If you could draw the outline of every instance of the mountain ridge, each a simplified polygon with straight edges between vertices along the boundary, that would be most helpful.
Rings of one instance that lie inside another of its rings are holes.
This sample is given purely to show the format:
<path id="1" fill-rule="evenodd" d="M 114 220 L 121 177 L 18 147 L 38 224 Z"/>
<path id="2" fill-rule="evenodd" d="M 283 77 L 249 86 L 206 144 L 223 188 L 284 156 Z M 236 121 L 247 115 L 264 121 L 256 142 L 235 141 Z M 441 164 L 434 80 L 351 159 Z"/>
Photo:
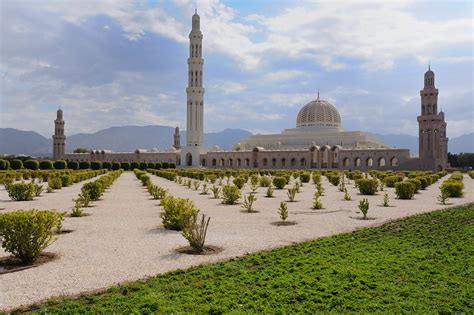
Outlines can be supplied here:
<path id="1" fill-rule="evenodd" d="M 148 125 L 146 126 L 114 126 L 91 133 L 79 133 L 67 136 L 66 147 L 66 152 L 72 152 L 75 148 L 82 147 L 94 149 L 106 149 L 118 152 L 129 152 L 138 149 L 166 149 L 172 147 L 175 127 L 158 125 Z M 25 131 L 12 128 L 0 128 L 0 154 L 22 154 L 43 157 L 52 156 L 52 139 L 49 139 L 34 131 Z M 210 148 L 216 145 L 223 149 L 231 149 L 233 145 L 252 134 L 246 130 L 227 128 L 219 132 L 204 133 L 205 145 Z M 412 156 L 416 156 L 418 152 L 418 138 L 414 136 L 401 134 L 390 134 L 386 135 L 371 133 L 376 137 L 393 147 L 409 149 Z M 474 152 L 474 132 L 450 139 L 448 145 L 450 153 Z M 181 130 L 181 144 L 186 143 L 186 132 Z"/>

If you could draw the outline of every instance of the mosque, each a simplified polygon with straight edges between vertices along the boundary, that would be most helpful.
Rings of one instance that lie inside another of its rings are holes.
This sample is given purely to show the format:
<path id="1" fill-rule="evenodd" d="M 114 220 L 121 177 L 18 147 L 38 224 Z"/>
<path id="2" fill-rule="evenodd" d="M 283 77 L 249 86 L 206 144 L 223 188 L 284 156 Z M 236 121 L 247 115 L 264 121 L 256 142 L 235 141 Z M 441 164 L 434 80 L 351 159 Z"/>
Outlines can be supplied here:
<path id="1" fill-rule="evenodd" d="M 392 148 L 376 138 L 361 131 L 347 131 L 342 128 L 341 117 L 336 107 L 327 101 L 321 99 L 318 91 L 316 99 L 303 106 L 296 117 L 296 128 L 286 129 L 278 134 L 253 135 L 237 144 L 229 151 L 221 150 L 217 147 L 206 149 L 203 144 L 204 115 L 204 100 L 202 43 L 203 35 L 200 29 L 200 18 L 196 11 L 192 18 L 192 27 L 189 37 L 190 41 L 188 62 L 187 113 L 186 145 L 181 146 L 178 126 L 175 130 L 173 147 L 167 150 L 148 150 L 138 149 L 134 152 L 113 152 L 109 150 L 93 150 L 88 153 L 79 153 L 65 154 L 66 137 L 64 131 L 63 111 L 59 108 L 55 122 L 55 133 L 53 137 L 53 158 L 74 161 L 145 162 L 163 162 L 174 163 L 179 166 L 186 167 L 230 168 L 301 169 L 378 170 L 442 170 L 448 167 L 447 158 L 447 149 L 446 124 L 443 111 L 438 112 L 438 91 L 435 87 L 435 73 L 429 69 L 424 76 L 424 88 L 420 91 L 421 101 L 421 113 L 417 118 L 419 125 L 419 158 L 412 158 L 408 149 Z"/>

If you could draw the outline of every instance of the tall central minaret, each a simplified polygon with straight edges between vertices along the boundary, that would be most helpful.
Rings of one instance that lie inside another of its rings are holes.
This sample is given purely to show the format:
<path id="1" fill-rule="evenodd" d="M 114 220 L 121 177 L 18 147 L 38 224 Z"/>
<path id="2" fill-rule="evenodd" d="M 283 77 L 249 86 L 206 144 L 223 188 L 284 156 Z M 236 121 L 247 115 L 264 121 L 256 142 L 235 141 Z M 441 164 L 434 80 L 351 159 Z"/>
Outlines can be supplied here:
<path id="1" fill-rule="evenodd" d="M 192 18 L 192 29 L 189 35 L 190 42 L 189 49 L 189 57 L 187 61 L 188 65 L 188 87 L 186 88 L 187 98 L 187 120 L 186 147 L 182 147 L 182 156 L 181 160 L 183 166 L 195 166 L 204 164 L 200 162 L 200 154 L 204 153 L 203 144 L 203 108 L 204 104 L 203 99 L 204 94 L 203 81 L 203 67 L 204 61 L 202 57 L 202 43 L 203 35 L 200 29 L 200 17 L 196 11 Z"/>
<path id="2" fill-rule="evenodd" d="M 53 159 L 56 160 L 61 160 L 64 158 L 65 150 L 65 142 L 66 138 L 64 134 L 65 120 L 64 122 L 63 116 L 63 112 L 61 108 L 60 107 L 57 111 L 57 117 L 55 121 L 55 131 L 53 137 Z"/>

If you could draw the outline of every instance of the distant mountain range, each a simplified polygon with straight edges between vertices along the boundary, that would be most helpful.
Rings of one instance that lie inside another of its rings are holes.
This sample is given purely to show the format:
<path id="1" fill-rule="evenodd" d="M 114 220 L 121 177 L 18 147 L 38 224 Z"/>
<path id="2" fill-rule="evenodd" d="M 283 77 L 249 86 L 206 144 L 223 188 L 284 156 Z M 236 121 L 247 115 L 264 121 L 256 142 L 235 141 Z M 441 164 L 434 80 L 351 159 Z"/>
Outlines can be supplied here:
<path id="1" fill-rule="evenodd" d="M 173 143 L 174 127 L 152 125 L 150 126 L 124 126 L 107 128 L 91 134 L 80 133 L 68 136 L 67 141 L 66 151 L 70 152 L 79 147 L 95 149 L 106 149 L 121 152 L 132 151 L 139 148 L 144 149 L 150 149 L 154 148 L 163 149 L 170 148 Z M 35 131 L 26 131 L 10 128 L 0 128 L 0 154 L 22 154 L 43 157 L 52 156 L 52 140 L 44 137 Z M 205 144 L 209 149 L 216 145 L 223 149 L 231 149 L 233 145 L 250 136 L 250 132 L 240 129 L 226 129 L 220 132 L 204 134 Z M 412 155 L 418 155 L 418 138 L 410 135 L 387 135 L 373 134 L 390 146 L 409 149 Z M 449 153 L 474 152 L 474 133 L 469 133 L 449 140 Z M 181 144 L 186 143 L 186 132 L 181 132 Z"/>

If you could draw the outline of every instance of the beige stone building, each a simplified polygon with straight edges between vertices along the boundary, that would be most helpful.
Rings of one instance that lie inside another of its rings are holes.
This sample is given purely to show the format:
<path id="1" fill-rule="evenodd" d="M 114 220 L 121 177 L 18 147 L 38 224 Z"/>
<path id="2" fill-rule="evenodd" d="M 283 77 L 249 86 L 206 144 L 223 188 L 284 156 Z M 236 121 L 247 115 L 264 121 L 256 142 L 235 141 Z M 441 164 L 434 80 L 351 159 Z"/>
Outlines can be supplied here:
<path id="1" fill-rule="evenodd" d="M 203 147 L 204 110 L 203 65 L 202 45 L 203 35 L 200 29 L 200 18 L 196 11 L 192 18 L 192 29 L 189 35 L 190 42 L 188 63 L 187 112 L 187 142 L 185 146 L 181 146 L 178 126 L 175 130 L 173 147 L 168 150 L 148 150 L 138 149 L 134 152 L 114 152 L 106 150 L 93 150 L 89 153 L 77 154 L 64 154 L 65 142 L 63 112 L 59 110 L 55 121 L 54 150 L 54 158 L 81 161 L 140 162 L 166 162 L 185 167 L 233 168 L 296 169 L 382 170 L 441 170 L 447 167 L 447 151 L 446 124 L 443 111 L 438 113 L 438 91 L 435 87 L 435 74 L 430 68 L 424 75 L 424 89 L 420 91 L 421 101 L 421 113 L 418 117 L 419 129 L 419 158 L 412 158 L 408 149 L 392 148 L 379 139 L 360 131 L 347 131 L 342 128 L 341 117 L 336 107 L 332 104 L 320 98 L 319 91 L 316 99 L 303 106 L 296 117 L 296 128 L 282 130 L 280 134 L 253 135 L 237 144 L 231 150 L 227 151 L 216 148 L 209 150 Z"/>

